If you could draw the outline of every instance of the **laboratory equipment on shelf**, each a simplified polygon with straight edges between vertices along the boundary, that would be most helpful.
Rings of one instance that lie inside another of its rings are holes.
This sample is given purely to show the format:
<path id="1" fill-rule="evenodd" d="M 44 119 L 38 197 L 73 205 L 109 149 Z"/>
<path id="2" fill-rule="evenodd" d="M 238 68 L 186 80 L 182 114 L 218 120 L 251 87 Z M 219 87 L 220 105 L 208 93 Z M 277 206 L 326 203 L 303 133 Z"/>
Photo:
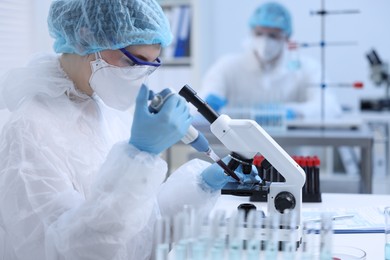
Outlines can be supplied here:
<path id="1" fill-rule="evenodd" d="M 387 62 L 383 62 L 382 60 L 374 49 L 371 49 L 366 55 L 369 62 L 370 68 L 370 77 L 374 84 L 374 85 L 379 87 L 384 85 L 386 89 L 385 90 L 385 98 L 375 99 L 363 99 L 361 102 L 361 110 L 370 110 L 379 111 L 390 110 L 390 78 L 388 64 Z"/>
<path id="2" fill-rule="evenodd" d="M 231 151 L 228 167 L 233 171 L 241 166 L 244 174 L 250 174 L 253 169 L 253 158 L 260 152 L 264 157 L 268 161 L 277 169 L 284 178 L 286 182 L 274 183 L 266 183 L 262 182 L 254 185 L 253 188 L 258 190 L 267 196 L 267 202 L 268 214 L 275 216 L 288 215 L 293 214 L 296 216 L 297 226 L 295 230 L 297 234 L 297 241 L 300 241 L 301 233 L 300 223 L 301 219 L 302 195 L 302 188 L 305 182 L 305 174 L 303 170 L 280 146 L 264 129 L 253 120 L 239 119 L 232 119 L 228 116 L 224 114 L 220 115 L 211 108 L 208 104 L 198 97 L 196 92 L 186 84 L 179 92 L 186 100 L 194 105 L 197 109 L 210 123 L 210 130 L 222 143 L 225 147 Z M 285 233 L 280 238 L 283 242 L 288 236 L 286 230 L 280 230 Z M 241 183 L 228 183 L 228 185 L 238 186 Z"/>
<path id="3" fill-rule="evenodd" d="M 226 165 L 211 148 L 208 141 L 201 132 L 199 132 L 196 128 L 191 125 L 188 130 L 186 135 L 182 138 L 182 142 L 190 145 L 196 150 L 205 154 L 219 165 L 223 170 L 224 168 L 225 173 L 240 182 L 239 177 L 231 170 Z M 172 90 L 167 88 L 156 94 L 152 91 L 149 92 L 149 98 L 151 101 L 149 107 L 149 111 L 153 113 L 158 113 L 161 109 L 166 101 L 170 96 L 176 93 Z"/>
<path id="4" fill-rule="evenodd" d="M 247 119 L 251 119 L 257 122 L 262 128 L 268 132 L 282 132 L 287 130 L 287 121 L 291 115 L 287 111 L 286 107 L 282 104 L 277 102 L 267 103 L 254 105 L 250 106 L 230 107 L 224 107 L 221 111 L 222 114 L 225 114 L 232 118 L 242 119 L 243 118 Z"/>

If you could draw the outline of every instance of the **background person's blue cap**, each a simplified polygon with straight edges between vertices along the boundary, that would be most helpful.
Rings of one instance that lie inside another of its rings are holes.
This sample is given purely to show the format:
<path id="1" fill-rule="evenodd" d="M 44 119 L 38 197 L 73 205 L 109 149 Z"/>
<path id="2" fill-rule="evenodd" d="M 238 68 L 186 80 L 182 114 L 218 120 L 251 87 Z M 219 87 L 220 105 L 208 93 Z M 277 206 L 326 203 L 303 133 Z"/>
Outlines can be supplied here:
<path id="1" fill-rule="evenodd" d="M 266 27 L 275 28 L 281 29 L 289 38 L 292 33 L 292 21 L 291 16 L 289 12 L 285 7 L 278 3 L 274 2 L 270 2 L 262 5 L 257 8 L 252 15 L 249 20 L 249 24 L 251 28 L 258 26 Z"/>

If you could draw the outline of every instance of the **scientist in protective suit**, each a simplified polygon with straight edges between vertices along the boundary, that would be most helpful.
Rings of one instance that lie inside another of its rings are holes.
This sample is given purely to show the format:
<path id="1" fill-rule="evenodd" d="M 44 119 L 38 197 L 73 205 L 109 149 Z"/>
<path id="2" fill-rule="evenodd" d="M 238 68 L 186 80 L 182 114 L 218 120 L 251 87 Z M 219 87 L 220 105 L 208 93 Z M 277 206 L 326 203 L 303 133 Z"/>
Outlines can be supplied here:
<path id="1" fill-rule="evenodd" d="M 292 19 L 288 9 L 276 2 L 268 2 L 261 5 L 254 11 L 249 20 L 250 34 L 249 40 L 245 45 L 245 50 L 239 53 L 226 55 L 216 62 L 205 75 L 199 95 L 203 97 L 214 109 L 219 110 L 223 108 L 252 107 L 266 103 L 281 103 L 285 105 L 290 116 L 294 118 L 301 117 L 319 117 L 321 109 L 320 69 L 317 62 L 306 57 L 298 56 L 296 51 L 289 51 L 288 46 L 289 40 L 292 34 Z M 341 107 L 327 88 L 325 98 L 326 116 L 332 117 L 341 114 Z"/>
<path id="2" fill-rule="evenodd" d="M 101 0 L 54 0 L 51 5 L 48 20 L 50 34 L 55 39 L 54 49 L 59 55 L 40 55 L 31 60 L 26 67 L 12 70 L 1 81 L 2 106 L 9 109 L 12 113 L 1 134 L 0 145 L 0 258 L 8 260 L 98 259 L 152 259 L 154 224 L 159 216 L 171 216 L 182 210 L 183 204 L 189 204 L 198 209 L 207 211 L 212 207 L 222 186 L 232 178 L 225 175 L 218 166 L 199 160 L 189 161 L 165 180 L 168 166 L 158 155 L 183 138 L 192 121 L 186 101 L 177 94 L 170 97 L 158 114 L 151 114 L 148 109 L 149 90 L 143 83 L 150 74 L 162 64 L 158 57 L 162 48 L 169 44 L 172 38 L 167 20 L 156 0 L 123 0 L 119 1 Z M 126 109 L 135 106 L 133 115 Z"/>

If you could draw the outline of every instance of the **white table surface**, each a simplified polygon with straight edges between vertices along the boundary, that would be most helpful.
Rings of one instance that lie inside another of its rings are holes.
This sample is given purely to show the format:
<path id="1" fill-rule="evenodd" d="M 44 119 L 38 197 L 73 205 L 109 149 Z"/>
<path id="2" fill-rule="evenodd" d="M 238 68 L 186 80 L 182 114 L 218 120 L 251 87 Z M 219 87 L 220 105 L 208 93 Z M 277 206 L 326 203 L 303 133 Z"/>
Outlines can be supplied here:
<path id="1" fill-rule="evenodd" d="M 357 194 L 348 194 L 322 193 L 322 203 L 303 203 L 303 208 L 346 208 L 373 207 L 382 205 L 386 205 L 390 206 L 390 195 Z M 379 260 L 384 259 L 384 233 L 378 233 L 376 234 L 335 234 L 333 242 L 334 246 L 350 246 L 359 248 L 363 250 L 367 253 L 367 260 Z M 249 197 L 241 197 L 229 195 L 222 195 L 218 200 L 214 208 L 214 211 L 220 209 L 226 210 L 228 214 L 236 209 L 242 203 L 252 203 L 259 209 L 266 210 L 267 206 L 266 202 L 249 202 Z"/>

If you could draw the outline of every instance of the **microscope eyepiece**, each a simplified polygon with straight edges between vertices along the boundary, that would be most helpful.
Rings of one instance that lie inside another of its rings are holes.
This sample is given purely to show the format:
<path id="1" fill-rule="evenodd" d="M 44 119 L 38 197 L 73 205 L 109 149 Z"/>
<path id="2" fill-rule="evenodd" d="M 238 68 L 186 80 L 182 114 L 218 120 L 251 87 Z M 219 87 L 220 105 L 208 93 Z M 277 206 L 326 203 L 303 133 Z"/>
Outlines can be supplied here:
<path id="1" fill-rule="evenodd" d="M 196 107 L 198 111 L 205 119 L 211 123 L 213 123 L 219 116 L 220 115 L 204 101 L 200 98 L 194 90 L 187 85 L 186 85 L 177 93 L 186 99 L 186 101 L 192 104 Z"/>

